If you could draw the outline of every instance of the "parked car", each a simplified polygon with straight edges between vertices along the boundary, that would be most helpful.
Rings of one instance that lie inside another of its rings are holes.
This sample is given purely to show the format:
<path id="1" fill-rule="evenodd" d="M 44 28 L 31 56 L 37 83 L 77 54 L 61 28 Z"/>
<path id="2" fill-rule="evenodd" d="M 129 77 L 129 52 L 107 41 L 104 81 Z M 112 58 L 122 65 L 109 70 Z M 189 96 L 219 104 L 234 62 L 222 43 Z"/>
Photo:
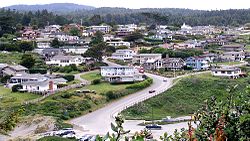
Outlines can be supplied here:
<path id="1" fill-rule="evenodd" d="M 167 78 L 165 78 L 164 77 L 163 82 L 167 82 Z"/>
<path id="2" fill-rule="evenodd" d="M 163 128 L 161 126 L 156 124 L 151 124 L 153 125 L 146 125 L 146 129 L 153 130 L 161 130 Z"/>
<path id="3" fill-rule="evenodd" d="M 149 93 L 154 93 L 156 91 L 154 90 L 149 90 Z"/>

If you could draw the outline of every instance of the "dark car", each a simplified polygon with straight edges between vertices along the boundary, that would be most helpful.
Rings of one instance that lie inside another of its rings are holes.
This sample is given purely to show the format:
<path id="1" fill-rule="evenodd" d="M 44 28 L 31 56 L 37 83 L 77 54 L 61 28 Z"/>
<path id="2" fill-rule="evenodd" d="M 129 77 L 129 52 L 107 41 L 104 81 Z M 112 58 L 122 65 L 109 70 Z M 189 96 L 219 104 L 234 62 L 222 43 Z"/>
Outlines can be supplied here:
<path id="1" fill-rule="evenodd" d="M 154 90 L 149 90 L 149 93 L 154 93 L 156 91 Z"/>
<path id="2" fill-rule="evenodd" d="M 146 125 L 146 129 L 153 130 L 161 130 L 163 128 L 161 126 L 154 124 L 152 125 Z"/>

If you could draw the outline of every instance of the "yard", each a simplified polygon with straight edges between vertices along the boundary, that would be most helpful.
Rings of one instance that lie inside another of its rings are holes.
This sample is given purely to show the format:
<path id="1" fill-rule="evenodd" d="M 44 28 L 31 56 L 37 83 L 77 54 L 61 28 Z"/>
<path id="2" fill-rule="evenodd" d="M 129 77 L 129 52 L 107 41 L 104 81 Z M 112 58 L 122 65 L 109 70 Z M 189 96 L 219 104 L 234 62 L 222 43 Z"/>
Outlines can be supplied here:
<path id="1" fill-rule="evenodd" d="M 241 64 L 243 62 L 215 62 L 211 64 L 216 65 L 225 65 L 229 66 Z"/>
<path id="2" fill-rule="evenodd" d="M 229 79 L 225 78 L 213 77 L 210 73 L 206 73 L 198 76 L 192 76 L 184 78 L 181 80 L 174 86 L 167 91 L 162 94 L 148 100 L 130 108 L 129 108 L 121 113 L 127 118 L 125 119 L 151 119 L 152 113 L 153 108 L 154 118 L 157 119 L 161 119 L 167 116 L 177 117 L 180 116 L 185 116 L 193 113 L 201 107 L 205 100 L 213 96 L 217 98 L 222 100 L 226 98 L 228 94 L 227 90 L 230 86 L 234 86 L 238 84 L 235 94 L 241 94 L 241 93 L 247 97 L 248 94 L 245 93 L 246 86 L 248 86 L 250 82 L 250 77 L 243 78 L 237 79 Z"/>

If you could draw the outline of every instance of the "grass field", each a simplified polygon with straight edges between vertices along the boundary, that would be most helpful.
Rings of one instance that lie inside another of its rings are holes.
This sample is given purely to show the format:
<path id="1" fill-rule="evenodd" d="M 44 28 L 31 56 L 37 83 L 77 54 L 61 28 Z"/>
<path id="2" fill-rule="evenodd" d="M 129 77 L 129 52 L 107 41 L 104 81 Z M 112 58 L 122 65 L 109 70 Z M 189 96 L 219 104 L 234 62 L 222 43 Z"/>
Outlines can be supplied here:
<path id="1" fill-rule="evenodd" d="M 227 66 L 233 65 L 237 65 L 243 63 L 241 62 L 220 62 L 216 63 L 216 62 L 212 64 L 217 65 L 215 64 L 220 65 L 229 65 Z"/>
<path id="2" fill-rule="evenodd" d="M 80 76 L 82 77 L 80 78 L 86 79 L 84 80 L 92 81 L 96 79 L 101 79 L 101 76 L 99 71 L 95 71 L 93 72 L 88 73 Z"/>
<path id="3" fill-rule="evenodd" d="M 2 86 L 0 86 L 0 107 L 6 107 L 18 105 L 23 102 L 29 100 L 34 99 L 40 97 L 40 95 L 33 94 L 29 93 L 21 93 L 17 92 L 15 93 L 11 92 L 11 90 L 7 88 L 5 88 Z"/>
<path id="4" fill-rule="evenodd" d="M 170 116 L 175 117 L 188 115 L 193 113 L 201 107 L 205 100 L 213 96 L 217 97 L 217 98 L 222 100 L 226 98 L 228 94 L 227 89 L 229 86 L 233 86 L 238 84 L 238 88 L 236 90 L 235 94 L 243 93 L 245 95 L 245 90 L 246 86 L 250 84 L 250 77 L 237 79 L 236 80 L 224 78 L 214 77 L 209 74 L 204 74 L 197 76 L 192 76 L 185 78 L 181 80 L 174 86 L 170 89 L 162 94 L 148 100 L 130 108 L 129 108 L 121 113 L 128 119 L 151 119 L 151 112 L 153 107 L 154 117 L 156 119 L 161 119 L 167 117 L 165 116 Z"/>

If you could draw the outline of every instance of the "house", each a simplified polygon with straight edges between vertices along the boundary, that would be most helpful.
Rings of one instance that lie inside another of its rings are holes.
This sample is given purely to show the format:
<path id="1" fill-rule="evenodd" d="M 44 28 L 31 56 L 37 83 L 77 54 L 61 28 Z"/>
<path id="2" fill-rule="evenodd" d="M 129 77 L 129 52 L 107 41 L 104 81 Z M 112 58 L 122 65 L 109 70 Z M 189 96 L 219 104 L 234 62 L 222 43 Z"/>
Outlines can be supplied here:
<path id="1" fill-rule="evenodd" d="M 234 51 L 230 52 L 223 52 L 220 56 L 220 58 L 224 61 L 243 61 L 245 57 L 245 53 L 243 52 L 237 52 Z"/>
<path id="2" fill-rule="evenodd" d="M 114 59 L 126 61 L 132 61 L 134 55 L 136 54 L 135 51 L 127 49 L 119 49 L 114 53 L 112 53 L 112 57 L 110 58 Z"/>
<path id="3" fill-rule="evenodd" d="M 50 48 L 51 46 L 50 47 L 50 42 L 44 42 L 41 41 L 37 42 L 37 48 Z"/>
<path id="4" fill-rule="evenodd" d="M 46 94 L 48 92 L 54 91 L 58 89 L 57 83 L 56 85 L 53 81 L 49 80 L 43 80 L 45 81 L 41 81 L 31 82 L 32 81 L 25 82 L 20 85 L 22 85 L 22 89 L 18 90 L 21 91 L 25 91 L 33 93 L 39 93 Z"/>
<path id="5" fill-rule="evenodd" d="M 138 55 L 134 55 L 132 61 L 133 64 L 136 64 L 141 65 L 147 62 L 155 62 L 157 60 L 161 60 L 162 58 L 162 54 L 136 54 Z"/>
<path id="6" fill-rule="evenodd" d="M 108 25 L 102 25 L 98 26 L 92 26 L 90 27 L 94 32 L 99 31 L 105 33 L 109 33 L 111 29 L 112 28 Z"/>
<path id="7" fill-rule="evenodd" d="M 232 67 L 228 67 L 226 68 L 217 68 L 211 69 L 211 72 L 213 76 L 226 77 L 232 78 L 236 78 L 241 77 L 239 76 L 243 73 L 241 73 L 241 69 L 240 68 Z"/>
<path id="8" fill-rule="evenodd" d="M 79 46 L 64 46 L 59 49 L 62 49 L 65 53 L 76 54 L 80 54 L 78 55 L 83 54 L 89 49 L 87 47 Z"/>
<path id="9" fill-rule="evenodd" d="M 206 59 L 206 58 L 199 56 L 195 56 L 197 57 L 191 57 L 187 58 L 185 62 L 186 62 L 186 66 L 192 68 L 194 70 L 205 70 L 209 69 L 209 63 Z"/>
<path id="10" fill-rule="evenodd" d="M 106 43 L 110 46 L 116 46 L 114 47 L 125 46 L 130 47 L 130 42 L 120 41 L 109 41 Z"/>
<path id="11" fill-rule="evenodd" d="M 161 59 L 150 59 L 148 60 L 144 63 L 142 65 L 144 69 L 149 70 L 154 70 L 159 69 L 163 67 L 163 60 Z"/>
<path id="12" fill-rule="evenodd" d="M 104 77 L 105 80 L 111 83 L 126 83 L 130 82 L 143 81 L 144 79 L 143 74 L 138 71 L 140 70 L 133 68 L 135 67 L 125 66 L 105 66 L 101 67 L 101 76 Z"/>
<path id="13" fill-rule="evenodd" d="M 62 54 L 63 54 L 63 50 L 59 48 L 46 48 L 41 51 L 41 56 L 42 54 L 45 58 L 46 56 L 46 59 L 48 59 L 57 55 Z"/>
<path id="14" fill-rule="evenodd" d="M 29 29 L 25 31 L 22 33 L 22 39 L 27 40 L 35 40 L 38 36 L 39 38 L 40 33 L 37 31 L 31 30 L 33 29 Z"/>
<path id="15" fill-rule="evenodd" d="M 21 74 L 17 74 L 10 78 L 9 83 L 8 81 L 7 87 L 11 88 L 12 86 L 17 85 L 17 84 L 22 85 L 22 89 L 20 91 L 34 92 L 39 93 L 47 93 L 47 92 L 56 90 L 58 88 L 57 85 L 60 84 L 66 84 L 67 80 L 63 79 L 65 78 L 55 77 L 51 77 L 46 75 L 38 74 L 32 74 L 25 73 Z"/>
<path id="16" fill-rule="evenodd" d="M 182 26 L 181 25 L 181 30 L 192 30 L 192 27 L 188 25 L 187 26 L 184 22 Z"/>
<path id="17" fill-rule="evenodd" d="M 184 67 L 185 63 L 185 61 L 183 59 L 179 58 L 165 58 L 163 61 L 163 68 L 164 68 L 168 70 L 180 70 Z"/>
<path id="18" fill-rule="evenodd" d="M 207 60 L 207 61 L 211 63 L 218 59 L 219 57 L 220 56 L 214 53 L 207 53 L 200 56 L 203 57 Z"/>
<path id="19" fill-rule="evenodd" d="M 28 70 L 27 68 L 21 65 L 8 65 L 4 67 L 3 66 L 1 73 L 2 71 L 2 75 L 4 76 L 8 75 L 9 76 L 13 76 L 13 75 L 26 73 Z"/>
<path id="20" fill-rule="evenodd" d="M 51 58 L 47 61 L 46 62 L 47 65 L 65 66 L 74 65 L 78 66 L 83 63 L 85 63 L 85 58 L 84 58 L 81 56 L 76 56 L 66 55 L 60 54 Z"/>

